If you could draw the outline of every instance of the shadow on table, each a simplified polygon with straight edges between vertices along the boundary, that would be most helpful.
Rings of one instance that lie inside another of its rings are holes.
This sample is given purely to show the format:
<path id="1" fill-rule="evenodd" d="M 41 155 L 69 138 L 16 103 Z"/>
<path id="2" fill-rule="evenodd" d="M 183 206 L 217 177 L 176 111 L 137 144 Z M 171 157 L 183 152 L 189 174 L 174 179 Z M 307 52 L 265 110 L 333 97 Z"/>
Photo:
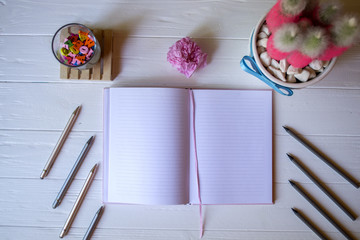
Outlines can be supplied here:
<path id="1" fill-rule="evenodd" d="M 203 52 L 207 53 L 207 64 L 210 64 L 216 51 L 217 50 L 219 41 L 216 41 L 214 38 L 216 37 L 213 25 L 214 26 L 217 23 L 210 21 L 208 21 L 208 22 L 201 25 L 193 30 L 188 36 L 192 38 L 200 47 Z"/>
<path id="2" fill-rule="evenodd" d="M 116 9 L 111 13 L 107 14 L 105 18 L 97 23 L 94 27 L 95 28 L 103 30 L 112 30 L 113 34 L 112 51 L 112 80 L 116 78 L 120 74 L 121 70 L 121 64 L 118 63 L 114 64 L 114 59 L 121 57 L 123 49 L 127 40 L 132 33 L 136 30 L 138 25 L 143 21 L 146 15 L 145 13 L 132 18 L 126 19 L 125 20 L 121 18 L 121 9 Z M 113 23 L 118 19 L 119 23 Z"/>

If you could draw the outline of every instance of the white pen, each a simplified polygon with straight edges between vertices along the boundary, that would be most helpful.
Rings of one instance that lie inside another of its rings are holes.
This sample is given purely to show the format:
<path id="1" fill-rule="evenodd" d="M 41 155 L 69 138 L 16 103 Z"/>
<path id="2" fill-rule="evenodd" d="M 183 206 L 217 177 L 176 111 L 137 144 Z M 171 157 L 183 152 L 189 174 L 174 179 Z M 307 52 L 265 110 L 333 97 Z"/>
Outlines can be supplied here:
<path id="1" fill-rule="evenodd" d="M 58 206 L 59 206 L 66 193 L 72 182 L 82 163 L 91 147 L 94 140 L 94 136 L 92 136 L 85 144 L 75 163 L 68 176 L 64 183 L 55 200 L 52 206 L 54 209 Z"/>
<path id="2" fill-rule="evenodd" d="M 98 164 L 95 164 L 92 169 L 91 169 L 83 186 L 81 190 L 67 219 L 59 236 L 61 238 L 65 236 L 68 232 L 82 203 L 95 175 L 97 170 Z"/>
<path id="3" fill-rule="evenodd" d="M 63 145 L 73 126 L 79 114 L 81 109 L 81 105 L 75 109 L 67 123 L 61 135 L 52 152 L 50 156 L 41 173 L 40 178 L 42 179 L 47 176 L 59 153 Z"/>

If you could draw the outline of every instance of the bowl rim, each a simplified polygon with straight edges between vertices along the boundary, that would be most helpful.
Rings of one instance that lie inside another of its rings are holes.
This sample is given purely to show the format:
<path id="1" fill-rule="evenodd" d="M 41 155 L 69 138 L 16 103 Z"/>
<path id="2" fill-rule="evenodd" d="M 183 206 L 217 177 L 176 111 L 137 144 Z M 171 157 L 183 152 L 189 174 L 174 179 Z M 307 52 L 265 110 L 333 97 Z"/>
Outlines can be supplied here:
<path id="1" fill-rule="evenodd" d="M 66 64 L 60 61 L 57 56 L 53 46 L 54 46 L 55 37 L 62 29 L 71 25 L 77 25 L 86 29 L 91 33 L 94 38 L 95 45 L 97 49 L 97 46 L 98 42 L 95 35 L 90 28 L 82 24 L 78 23 L 69 23 L 60 27 L 54 34 L 52 38 L 51 45 L 52 51 L 54 56 L 58 62 L 67 67 L 72 68 L 78 68 L 83 67 L 89 63 L 95 55 L 95 51 L 94 49 L 94 53 L 85 63 L 75 66 Z"/>
<path id="2" fill-rule="evenodd" d="M 330 60 L 329 64 L 324 70 L 324 71 L 319 74 L 314 78 L 305 82 L 301 82 L 293 83 L 285 82 L 275 77 L 271 74 L 266 69 L 261 62 L 260 57 L 258 53 L 256 44 L 257 42 L 257 35 L 264 23 L 266 18 L 267 13 L 266 15 L 261 18 L 257 24 L 252 34 L 253 34 L 251 41 L 250 47 L 252 48 L 253 57 L 262 73 L 269 79 L 274 82 L 282 86 L 293 88 L 304 88 L 314 84 L 326 77 L 333 68 L 336 62 L 337 58 L 338 57 L 334 57 L 334 58 Z"/>

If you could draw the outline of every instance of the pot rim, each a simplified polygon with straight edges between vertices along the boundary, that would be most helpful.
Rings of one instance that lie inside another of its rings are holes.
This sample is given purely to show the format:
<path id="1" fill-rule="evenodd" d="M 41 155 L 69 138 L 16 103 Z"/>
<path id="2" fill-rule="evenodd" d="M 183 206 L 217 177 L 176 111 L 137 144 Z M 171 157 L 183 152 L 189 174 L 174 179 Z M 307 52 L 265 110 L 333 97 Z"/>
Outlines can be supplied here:
<path id="1" fill-rule="evenodd" d="M 325 78 L 333 68 L 336 62 L 337 57 L 331 59 L 329 65 L 325 68 L 323 72 L 319 73 L 316 77 L 306 82 L 299 82 L 293 83 L 285 82 L 275 77 L 267 71 L 267 70 L 262 64 L 258 53 L 256 44 L 257 40 L 257 35 L 265 21 L 266 15 L 257 23 L 255 30 L 254 28 L 253 35 L 251 45 L 250 47 L 252 48 L 253 56 L 258 66 L 261 71 L 267 78 L 276 83 L 282 86 L 293 88 L 304 88 L 314 84 Z"/>

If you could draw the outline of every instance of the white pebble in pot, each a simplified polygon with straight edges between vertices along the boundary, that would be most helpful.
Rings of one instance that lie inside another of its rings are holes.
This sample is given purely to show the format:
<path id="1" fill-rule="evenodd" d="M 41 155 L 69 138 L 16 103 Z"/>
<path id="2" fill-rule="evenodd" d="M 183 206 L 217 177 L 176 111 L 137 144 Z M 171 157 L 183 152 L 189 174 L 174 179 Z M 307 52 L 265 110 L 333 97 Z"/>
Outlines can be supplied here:
<path id="1" fill-rule="evenodd" d="M 309 79 L 312 79 L 316 77 L 317 75 L 315 71 L 316 70 L 314 70 L 308 66 L 304 68 L 306 69 L 305 70 L 309 71 L 310 74 Z"/>
<path id="2" fill-rule="evenodd" d="M 260 59 L 262 63 L 265 67 L 267 67 L 271 64 L 271 60 L 272 60 L 267 52 L 264 52 L 260 54 Z"/>
<path id="3" fill-rule="evenodd" d="M 304 70 L 299 74 L 295 74 L 295 78 L 302 82 L 304 82 L 308 81 L 310 76 L 310 72 L 306 70 Z"/>
<path id="4" fill-rule="evenodd" d="M 267 46 L 268 38 L 264 38 L 257 41 L 257 46 L 260 46 L 266 48 Z"/>
<path id="5" fill-rule="evenodd" d="M 281 73 L 281 70 L 276 68 L 272 66 L 268 66 L 270 67 L 268 69 L 270 73 L 279 79 L 285 82 L 286 82 L 285 75 L 282 71 Z"/>
<path id="6" fill-rule="evenodd" d="M 280 70 L 284 73 L 286 73 L 289 66 L 289 64 L 286 59 L 282 59 L 281 61 L 280 59 Z"/>
<path id="7" fill-rule="evenodd" d="M 321 71 L 321 70 L 323 67 L 323 62 L 320 60 L 316 60 L 312 61 L 309 65 L 309 67 L 316 71 Z"/>
<path id="8" fill-rule="evenodd" d="M 296 74 L 300 74 L 302 71 L 302 69 L 300 68 L 296 68 L 291 65 L 290 65 L 287 70 L 287 74 L 292 75 Z"/>

